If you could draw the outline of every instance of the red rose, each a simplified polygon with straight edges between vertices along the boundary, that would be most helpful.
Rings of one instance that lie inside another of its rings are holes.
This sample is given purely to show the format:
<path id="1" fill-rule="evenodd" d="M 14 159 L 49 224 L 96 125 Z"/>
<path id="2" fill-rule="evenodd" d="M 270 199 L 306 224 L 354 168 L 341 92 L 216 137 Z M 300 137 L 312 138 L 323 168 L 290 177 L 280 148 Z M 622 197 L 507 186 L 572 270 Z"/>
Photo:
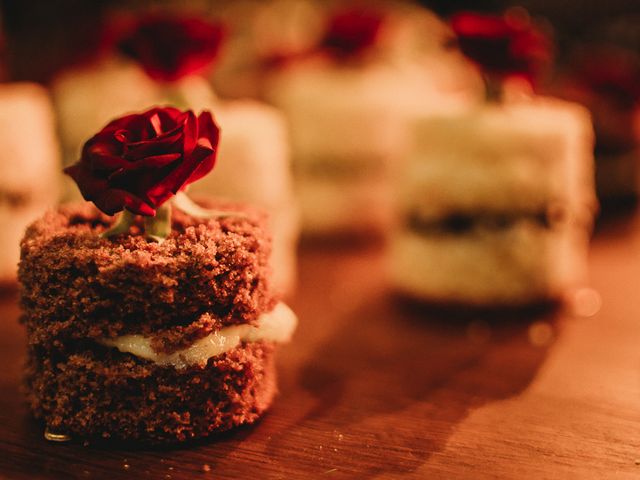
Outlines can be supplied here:
<path id="1" fill-rule="evenodd" d="M 182 112 L 174 107 L 152 109 L 140 114 L 133 114 L 114 120 L 84 144 L 80 161 L 64 170 L 76 181 L 84 198 L 94 203 L 103 212 L 112 215 L 124 209 L 136 214 L 154 216 L 157 208 L 186 186 L 207 174 L 215 164 L 219 134 L 219 129 L 209 112 L 204 111 L 197 118 L 192 111 Z"/>
<path id="2" fill-rule="evenodd" d="M 504 16 L 483 15 L 472 13 L 458 13 L 451 18 L 451 26 L 458 38 L 458 43 L 461 50 L 465 55 L 482 68 L 485 73 L 502 77 L 511 76 L 521 76 L 533 81 L 539 67 L 551 58 L 551 46 L 549 40 L 531 24 L 528 18 L 517 17 L 508 15 Z"/>
<path id="3" fill-rule="evenodd" d="M 635 52 L 612 46 L 591 46 L 579 60 L 578 65 L 574 67 L 576 82 L 580 84 L 597 95 L 607 99 L 621 109 L 633 110 L 640 102 L 640 57 Z"/>
<path id="4" fill-rule="evenodd" d="M 338 57 L 349 57 L 358 55 L 375 44 L 381 27 L 383 22 L 383 16 L 377 12 L 369 10 L 363 10 L 355 8 L 341 11 L 333 15 L 328 24 L 326 32 L 321 44 L 321 47 Z"/>
<path id="5" fill-rule="evenodd" d="M 223 27 L 219 24 L 211 23 L 201 19 L 188 17 L 149 16 L 141 20 L 126 34 L 122 36 L 118 42 L 118 48 L 126 55 L 139 62 L 149 76 L 155 79 L 165 81 L 174 81 L 192 73 L 196 73 L 204 69 L 211 64 L 217 55 L 223 36 Z"/>

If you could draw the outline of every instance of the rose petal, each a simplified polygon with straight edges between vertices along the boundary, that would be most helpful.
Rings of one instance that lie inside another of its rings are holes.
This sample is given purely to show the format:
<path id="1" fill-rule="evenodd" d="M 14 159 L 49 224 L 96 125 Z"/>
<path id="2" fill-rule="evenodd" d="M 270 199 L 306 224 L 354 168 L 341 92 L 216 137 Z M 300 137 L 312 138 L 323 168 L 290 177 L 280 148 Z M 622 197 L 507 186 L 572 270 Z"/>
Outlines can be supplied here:
<path id="1" fill-rule="evenodd" d="M 330 20 L 324 37 L 321 43 L 322 47 L 337 57 L 350 57 L 360 54 L 375 44 L 383 23 L 384 17 L 377 11 L 370 9 L 355 8 L 355 7 L 336 12 Z"/>
<path id="2" fill-rule="evenodd" d="M 139 62 L 148 75 L 159 80 L 174 81 L 189 74 L 194 73 L 208 66 L 216 57 L 224 33 L 221 25 L 207 22 L 199 18 L 153 15 L 142 19 L 118 42 L 120 50 L 125 54 Z"/>
<path id="3" fill-rule="evenodd" d="M 111 215 L 123 210 L 125 208 L 135 214 L 149 216 L 155 215 L 155 208 L 147 203 L 142 199 L 127 191 L 115 189 L 107 189 L 99 193 L 97 197 L 93 199 L 94 203 L 104 212 Z"/>
<path id="4" fill-rule="evenodd" d="M 104 213 L 113 214 L 124 209 L 140 215 L 153 215 L 156 209 L 188 184 L 200 178 L 214 168 L 220 131 L 209 112 L 203 112 L 197 117 L 190 111 L 182 112 L 174 108 L 154 108 L 146 112 L 124 116 L 111 122 L 84 145 L 81 159 L 65 170 L 77 183 L 84 198 L 95 203 Z"/>
<path id="5" fill-rule="evenodd" d="M 183 151 L 186 159 L 188 158 L 195 147 L 197 142 L 198 136 L 198 125 L 196 116 L 191 111 L 187 111 L 184 120 L 184 130 Z"/>
<path id="6" fill-rule="evenodd" d="M 210 112 L 204 110 L 198 117 L 198 135 L 199 139 L 206 138 L 209 142 L 211 148 L 216 150 L 219 142 L 220 133 L 220 129 L 214 120 Z"/>
<path id="7" fill-rule="evenodd" d="M 168 192 L 175 194 L 190 182 L 192 175 L 198 171 L 200 164 L 204 162 L 208 165 L 213 160 L 209 158 L 214 155 L 214 151 L 198 145 L 189 157 L 183 160 L 183 162 L 157 185 L 151 188 L 147 191 L 147 195 L 154 203 L 158 204 L 162 202 Z"/>

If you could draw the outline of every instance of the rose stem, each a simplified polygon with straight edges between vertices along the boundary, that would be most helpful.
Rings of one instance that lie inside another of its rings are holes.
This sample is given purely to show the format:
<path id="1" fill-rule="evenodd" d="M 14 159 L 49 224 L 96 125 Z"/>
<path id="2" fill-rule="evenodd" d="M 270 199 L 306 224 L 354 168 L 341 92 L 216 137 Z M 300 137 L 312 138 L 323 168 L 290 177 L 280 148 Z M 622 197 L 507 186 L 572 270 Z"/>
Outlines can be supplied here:
<path id="1" fill-rule="evenodd" d="M 240 212 L 232 211 L 219 210 L 203 208 L 192 200 L 184 192 L 180 192 L 173 198 L 173 203 L 176 208 L 196 218 L 203 218 L 207 219 L 212 218 L 241 217 L 245 217 L 246 215 Z"/>
<path id="2" fill-rule="evenodd" d="M 121 234 L 128 233 L 131 226 L 135 218 L 134 214 L 127 210 L 123 210 L 114 224 L 107 230 L 100 235 L 100 237 L 105 238 Z"/>
<path id="3" fill-rule="evenodd" d="M 169 201 L 158 208 L 154 217 L 145 217 L 144 219 L 145 237 L 149 240 L 159 243 L 161 243 L 168 237 L 171 232 L 171 206 Z"/>
<path id="4" fill-rule="evenodd" d="M 488 102 L 492 102 L 499 103 L 502 101 L 504 93 L 503 83 L 499 80 L 493 76 L 485 73 L 482 76 L 485 87 L 485 100 Z"/>

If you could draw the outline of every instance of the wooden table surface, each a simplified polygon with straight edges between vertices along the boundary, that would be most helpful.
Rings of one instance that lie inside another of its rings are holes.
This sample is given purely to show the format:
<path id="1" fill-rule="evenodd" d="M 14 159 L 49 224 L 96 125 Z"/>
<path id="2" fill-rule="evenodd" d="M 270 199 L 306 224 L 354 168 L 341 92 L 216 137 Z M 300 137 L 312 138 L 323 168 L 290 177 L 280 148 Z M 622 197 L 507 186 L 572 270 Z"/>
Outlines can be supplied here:
<path id="1" fill-rule="evenodd" d="M 383 246 L 305 246 L 301 248 L 299 294 L 290 302 L 301 318 L 294 341 L 279 352 L 280 393 L 270 412 L 256 426 L 238 429 L 208 442 L 175 449 L 130 451 L 49 443 L 43 439 L 41 428 L 29 417 L 20 392 L 20 372 L 24 354 L 25 334 L 17 322 L 18 308 L 12 296 L 0 301 L 0 478 L 151 478 L 155 479 L 224 478 L 639 478 L 640 468 L 640 215 L 606 226 L 594 239 L 591 257 L 592 284 L 602 301 L 600 310 L 593 316 L 598 298 L 593 291 L 582 292 L 581 301 L 559 313 L 522 318 L 514 313 L 501 319 L 451 320 L 438 313 L 411 308 L 394 299 L 385 285 Z"/>

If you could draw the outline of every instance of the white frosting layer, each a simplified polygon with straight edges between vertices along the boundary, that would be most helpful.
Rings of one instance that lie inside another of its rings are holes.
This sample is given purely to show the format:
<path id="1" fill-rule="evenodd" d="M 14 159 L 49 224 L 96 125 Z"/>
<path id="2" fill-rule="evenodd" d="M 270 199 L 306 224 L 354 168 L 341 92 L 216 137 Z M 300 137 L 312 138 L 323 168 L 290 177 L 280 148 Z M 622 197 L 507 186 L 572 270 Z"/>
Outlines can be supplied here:
<path id="1" fill-rule="evenodd" d="M 403 176 L 401 204 L 406 207 L 419 206 L 423 217 L 438 218 L 453 211 L 476 211 L 480 209 L 495 211 L 509 211 L 516 209 L 529 211 L 544 208 L 552 203 L 566 206 L 571 214 L 587 209 L 589 217 L 596 202 L 594 189 L 593 134 L 589 112 L 581 105 L 541 96 L 534 96 L 500 104 L 488 104 L 461 114 L 429 115 L 416 120 L 414 127 L 414 140 L 408 168 Z"/>
<path id="2" fill-rule="evenodd" d="M 114 347 L 123 352 L 132 354 L 138 357 L 150 360 L 159 365 L 171 365 L 178 369 L 184 368 L 191 365 L 206 363 L 209 358 L 220 355 L 231 350 L 236 347 L 242 342 L 268 341 L 282 343 L 289 341 L 297 324 L 297 317 L 289 307 L 283 303 L 279 303 L 273 310 L 261 315 L 256 326 L 244 324 L 225 327 L 207 336 L 196 341 L 188 347 L 170 354 L 158 353 L 151 347 L 151 338 L 137 334 L 127 335 L 101 340 L 102 344 L 110 347 Z"/>

